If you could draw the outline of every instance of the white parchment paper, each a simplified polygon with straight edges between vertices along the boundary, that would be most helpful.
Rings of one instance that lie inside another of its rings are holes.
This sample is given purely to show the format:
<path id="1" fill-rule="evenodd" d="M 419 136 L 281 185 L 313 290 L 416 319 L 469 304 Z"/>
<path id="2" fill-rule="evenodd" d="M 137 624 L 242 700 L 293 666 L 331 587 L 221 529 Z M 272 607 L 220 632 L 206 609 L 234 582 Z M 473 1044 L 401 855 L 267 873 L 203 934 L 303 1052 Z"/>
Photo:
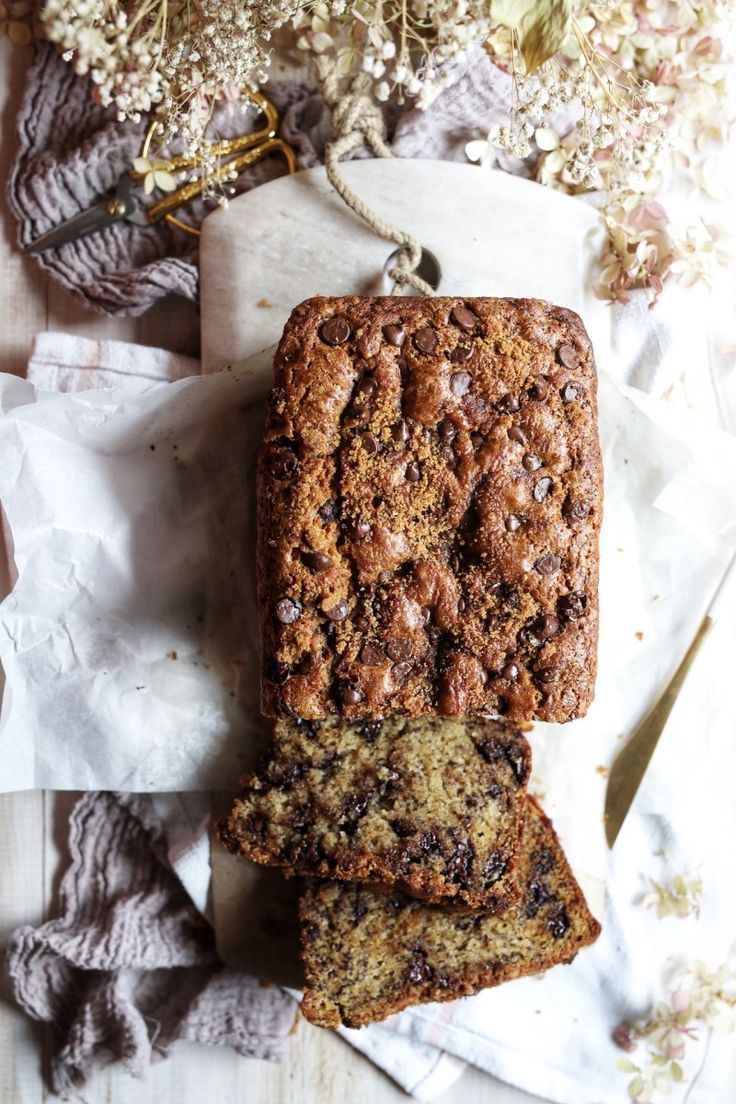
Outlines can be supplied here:
<path id="1" fill-rule="evenodd" d="M 244 369 L 162 385 L 136 397 L 117 390 L 43 394 L 16 377 L 0 376 L 0 497 L 12 532 L 18 581 L 0 608 L 0 658 L 7 677 L 0 722 L 0 788 L 165 790 L 232 789 L 263 723 L 258 714 L 258 647 L 254 597 L 254 471 L 264 409 L 262 396 L 270 381 L 268 358 L 259 358 Z M 591 829 L 575 832 L 578 860 L 590 870 L 586 848 L 599 852 L 604 778 L 594 767 L 608 763 L 621 733 L 629 731 L 681 655 L 736 542 L 736 440 L 637 392 L 626 391 L 603 375 L 599 405 L 606 477 L 606 510 L 602 545 L 600 662 L 596 701 L 587 719 L 565 726 L 537 726 L 534 736 L 535 786 L 564 834 L 566 816 Z M 732 658 L 723 654 L 708 660 L 722 665 L 724 684 L 730 685 Z"/>

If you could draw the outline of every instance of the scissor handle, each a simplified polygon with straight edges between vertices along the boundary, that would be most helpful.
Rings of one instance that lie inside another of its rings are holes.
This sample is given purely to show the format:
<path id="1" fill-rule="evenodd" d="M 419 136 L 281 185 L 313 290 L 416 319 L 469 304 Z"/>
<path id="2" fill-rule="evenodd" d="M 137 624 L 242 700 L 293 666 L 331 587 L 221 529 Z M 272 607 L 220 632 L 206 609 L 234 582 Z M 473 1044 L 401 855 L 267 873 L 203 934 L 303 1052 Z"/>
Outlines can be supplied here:
<path id="1" fill-rule="evenodd" d="M 201 194 L 205 183 L 200 177 L 184 185 L 175 192 L 167 195 L 149 208 L 146 213 L 150 223 L 156 223 L 164 219 L 177 228 L 198 236 L 200 231 L 176 218 L 173 213 Z M 296 171 L 296 158 L 292 148 L 279 138 L 268 138 L 255 149 L 248 150 L 224 164 L 210 176 L 209 180 L 215 182 L 227 180 L 233 171 L 240 172 L 272 152 L 279 152 L 285 157 L 289 174 Z"/>
<path id="2" fill-rule="evenodd" d="M 257 131 L 231 139 L 225 139 L 212 145 L 212 149 L 221 158 L 227 158 L 241 151 L 253 148 L 261 143 L 276 137 L 279 119 L 277 109 L 265 96 L 257 92 L 249 92 L 249 97 L 266 119 L 266 125 Z M 167 163 L 167 171 L 173 173 L 197 167 L 198 162 L 197 155 L 179 155 L 174 157 L 165 159 Z M 147 159 L 151 144 L 159 125 L 157 121 L 153 120 L 147 130 L 139 156 Z M 137 182 L 142 181 L 146 173 L 131 169 L 130 177 Z"/>

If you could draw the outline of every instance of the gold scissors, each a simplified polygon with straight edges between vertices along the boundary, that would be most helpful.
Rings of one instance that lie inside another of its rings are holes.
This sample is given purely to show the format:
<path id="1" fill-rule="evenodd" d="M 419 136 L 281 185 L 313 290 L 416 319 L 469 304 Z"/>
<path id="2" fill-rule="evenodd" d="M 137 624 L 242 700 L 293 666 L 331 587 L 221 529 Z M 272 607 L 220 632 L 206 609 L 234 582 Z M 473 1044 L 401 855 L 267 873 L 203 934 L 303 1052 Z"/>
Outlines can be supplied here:
<path id="1" fill-rule="evenodd" d="M 136 197 L 146 174 L 132 169 L 122 177 L 113 196 L 74 216 L 41 236 L 24 248 L 26 253 L 36 253 L 60 246 L 123 221 L 142 226 L 154 225 L 163 221 L 192 235 L 199 235 L 200 231 L 177 217 L 174 213 L 201 194 L 204 187 L 204 180 L 198 176 L 146 208 Z M 213 144 L 212 149 L 221 164 L 208 179 L 214 183 L 228 180 L 272 152 L 281 153 L 291 174 L 296 170 L 296 157 L 290 146 L 277 136 L 279 119 L 276 109 L 264 95 L 253 92 L 248 95 L 265 119 L 264 125 L 254 132 Z M 196 168 L 197 158 L 184 155 L 164 160 L 160 169 L 174 173 Z M 146 132 L 140 155 L 146 159 L 158 125 L 154 119 Z"/>

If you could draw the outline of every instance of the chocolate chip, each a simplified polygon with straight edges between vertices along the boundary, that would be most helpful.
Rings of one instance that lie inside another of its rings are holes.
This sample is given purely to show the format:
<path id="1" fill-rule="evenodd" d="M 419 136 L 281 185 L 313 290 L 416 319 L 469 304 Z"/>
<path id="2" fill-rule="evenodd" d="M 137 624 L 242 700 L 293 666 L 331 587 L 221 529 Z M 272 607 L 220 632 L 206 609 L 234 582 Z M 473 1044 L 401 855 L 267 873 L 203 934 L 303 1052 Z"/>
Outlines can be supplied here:
<path id="1" fill-rule="evenodd" d="M 349 605 L 343 598 L 337 602 L 335 606 L 328 608 L 323 608 L 323 613 L 330 621 L 337 622 L 343 621 L 348 615 L 349 611 Z"/>
<path id="2" fill-rule="evenodd" d="M 413 669 L 413 663 L 409 660 L 407 660 L 396 664 L 392 668 L 392 675 L 395 681 L 399 683 L 404 681 Z"/>
<path id="3" fill-rule="evenodd" d="M 472 346 L 457 345 L 450 355 L 450 361 L 454 364 L 462 364 L 466 363 L 472 359 L 473 350 Z"/>
<path id="4" fill-rule="evenodd" d="M 539 469 L 542 465 L 542 460 L 535 454 L 527 453 L 522 460 L 522 465 L 526 471 L 531 472 Z"/>
<path id="5" fill-rule="evenodd" d="M 360 632 L 367 633 L 370 628 L 370 624 L 369 619 L 365 616 L 361 615 L 353 619 L 353 623 L 356 629 Z"/>
<path id="6" fill-rule="evenodd" d="M 385 339 L 389 344 L 395 347 L 401 347 L 405 339 L 405 329 L 399 324 L 388 324 L 383 327 L 382 332 Z"/>
<path id="7" fill-rule="evenodd" d="M 558 612 L 563 619 L 570 621 L 574 621 L 579 619 L 584 616 L 587 603 L 587 597 L 583 594 L 573 592 L 563 596 L 558 601 Z"/>
<path id="8" fill-rule="evenodd" d="M 458 613 L 462 613 L 466 610 L 467 606 L 466 600 L 462 596 L 458 601 L 457 605 L 457 609 Z"/>
<path id="9" fill-rule="evenodd" d="M 536 560 L 535 568 L 541 575 L 549 576 L 557 572 L 561 565 L 561 558 L 556 553 L 548 553 Z"/>
<path id="10" fill-rule="evenodd" d="M 405 444 L 409 440 L 410 432 L 407 423 L 402 419 L 392 427 L 391 434 L 393 441 L 398 444 Z"/>
<path id="11" fill-rule="evenodd" d="M 368 397 L 376 392 L 378 385 L 375 379 L 369 376 L 361 378 L 355 389 L 357 395 L 360 395 Z"/>
<path id="12" fill-rule="evenodd" d="M 416 331 L 413 337 L 413 343 L 418 351 L 425 354 L 431 354 L 436 348 L 438 341 L 437 334 L 433 327 L 427 325 Z"/>
<path id="13" fill-rule="evenodd" d="M 457 431 L 452 421 L 448 418 L 444 418 L 438 425 L 438 432 L 441 438 L 445 441 L 451 441 L 455 436 Z"/>
<path id="14" fill-rule="evenodd" d="M 430 980 L 433 975 L 433 970 L 424 957 L 416 956 L 412 960 L 408 968 L 407 975 L 407 980 L 410 985 L 419 985 Z"/>
<path id="15" fill-rule="evenodd" d="M 337 504 L 336 500 L 328 500 L 317 511 L 319 519 L 325 524 L 332 522 L 337 516 Z"/>
<path id="16" fill-rule="evenodd" d="M 327 570 L 331 565 L 331 557 L 323 553 L 312 551 L 302 553 L 302 559 L 305 565 L 312 570 L 319 572 Z"/>
<path id="17" fill-rule="evenodd" d="M 557 359 L 563 366 L 571 370 L 577 367 L 579 362 L 578 352 L 575 347 L 569 344 L 561 344 L 557 350 Z"/>
<path id="18" fill-rule="evenodd" d="M 297 673 L 301 675 L 305 675 L 310 673 L 317 668 L 320 660 L 310 652 L 306 652 L 299 661 L 296 668 Z"/>
<path id="19" fill-rule="evenodd" d="M 368 422 L 370 418 L 370 412 L 368 406 L 364 404 L 360 405 L 353 402 L 349 404 L 345 409 L 345 416 L 349 421 L 364 424 Z"/>
<path id="20" fill-rule="evenodd" d="M 340 316 L 334 316 L 323 323 L 319 330 L 319 334 L 323 342 L 331 346 L 336 346 L 344 343 L 350 338 L 352 331 L 350 325 L 344 317 Z"/>
<path id="21" fill-rule="evenodd" d="M 541 848 L 532 852 L 531 859 L 531 870 L 534 877 L 537 878 L 549 873 L 555 868 L 556 862 L 553 852 L 548 848 Z"/>
<path id="22" fill-rule="evenodd" d="M 453 552 L 448 560 L 451 568 L 454 573 L 459 573 L 462 567 L 462 556 L 457 552 Z"/>
<path id="23" fill-rule="evenodd" d="M 338 684 L 337 694 L 340 701 L 345 705 L 353 705 L 357 704 L 363 700 L 363 695 L 361 690 L 356 686 L 349 683 Z"/>
<path id="24" fill-rule="evenodd" d="M 515 532 L 521 527 L 522 523 L 521 519 L 515 514 L 509 514 L 505 520 L 505 527 L 508 532 Z"/>
<path id="25" fill-rule="evenodd" d="M 428 625 L 431 621 L 432 617 L 432 610 L 427 607 L 421 607 L 419 614 L 421 621 L 424 626 Z"/>
<path id="26" fill-rule="evenodd" d="M 455 372 L 450 379 L 450 390 L 455 397 L 461 397 L 466 394 L 470 387 L 473 378 L 466 372 Z"/>
<path id="27" fill-rule="evenodd" d="M 483 867 L 482 874 L 484 880 L 487 885 L 492 885 L 502 877 L 506 870 L 507 864 L 498 851 L 492 851 Z"/>
<path id="28" fill-rule="evenodd" d="M 365 538 L 370 532 L 370 524 L 360 519 L 358 519 L 349 526 L 349 533 L 352 538 L 353 539 L 357 540 Z"/>
<path id="29" fill-rule="evenodd" d="M 276 660 L 271 656 L 264 665 L 264 675 L 267 680 L 277 685 L 282 685 L 287 681 L 291 673 L 289 666 Z"/>
<path id="30" fill-rule="evenodd" d="M 458 326 L 462 330 L 466 332 L 472 332 L 475 328 L 479 321 L 477 317 L 470 309 L 463 305 L 457 305 L 450 311 L 450 320 Z"/>
<path id="31" fill-rule="evenodd" d="M 558 619 L 553 615 L 550 614 L 540 615 L 532 625 L 532 630 L 542 642 L 556 635 L 560 627 Z"/>
<path id="32" fill-rule="evenodd" d="M 549 389 L 547 380 L 543 377 L 538 377 L 531 385 L 528 392 L 530 398 L 537 401 L 542 401 L 547 397 Z"/>
<path id="33" fill-rule="evenodd" d="M 406 479 L 411 482 L 415 482 L 419 480 L 421 475 L 421 469 L 419 464 L 415 462 L 412 462 L 406 467 L 405 474 Z"/>
<path id="34" fill-rule="evenodd" d="M 397 357 L 396 361 L 396 365 L 399 370 L 402 383 L 406 384 L 410 380 L 411 372 L 408 363 L 404 357 Z"/>
<path id="35" fill-rule="evenodd" d="M 563 402 L 567 404 L 578 401 L 584 395 L 584 389 L 581 384 L 575 381 L 569 381 L 560 389 L 560 394 Z"/>
<path id="36" fill-rule="evenodd" d="M 531 919 L 535 916 L 541 907 L 555 900 L 555 896 L 544 882 L 534 879 L 529 881 L 527 888 L 526 905 L 525 909 L 526 917 Z"/>
<path id="37" fill-rule="evenodd" d="M 375 456 L 379 449 L 379 445 L 376 439 L 369 433 L 363 433 L 360 437 L 361 443 L 366 453 L 370 456 Z"/>
<path id="38" fill-rule="evenodd" d="M 473 446 L 476 451 L 484 444 L 485 439 L 482 434 L 478 433 L 472 433 L 470 439 Z"/>
<path id="39" fill-rule="evenodd" d="M 518 398 L 510 393 L 506 393 L 496 404 L 497 411 L 502 414 L 509 414 L 517 412 L 520 408 L 520 403 Z"/>
<path id="40" fill-rule="evenodd" d="M 285 480 L 290 478 L 295 472 L 298 466 L 298 458 L 294 453 L 285 449 L 280 449 L 272 454 L 270 462 L 270 467 L 271 473 L 277 480 Z"/>
<path id="41" fill-rule="evenodd" d="M 293 623 L 299 619 L 303 611 L 303 607 L 299 601 L 287 597 L 283 597 L 276 602 L 274 608 L 274 613 L 278 621 L 284 624 L 289 624 Z"/>
<path id="42" fill-rule="evenodd" d="M 535 484 L 533 491 L 533 497 L 535 501 L 539 503 L 543 502 L 548 495 L 552 487 L 553 483 L 552 479 L 548 477 L 544 477 Z"/>
<path id="43" fill-rule="evenodd" d="M 382 721 L 369 721 L 363 723 L 358 726 L 358 730 L 362 738 L 368 743 L 373 743 L 378 737 L 382 728 Z"/>
<path id="44" fill-rule="evenodd" d="M 502 668 L 501 673 L 502 677 L 508 681 L 516 681 L 519 674 L 519 667 L 514 663 L 508 663 Z"/>
<path id="45" fill-rule="evenodd" d="M 422 852 L 427 853 L 436 852 L 440 850 L 440 842 L 436 834 L 432 831 L 428 831 L 423 833 L 420 839 L 420 848 Z"/>
<path id="46" fill-rule="evenodd" d="M 404 817 L 397 817 L 390 821 L 391 828 L 399 838 L 406 838 L 414 834 L 415 830 L 414 822 L 408 818 Z"/>
<path id="47" fill-rule="evenodd" d="M 508 431 L 508 435 L 509 439 L 523 446 L 527 443 L 527 435 L 517 426 L 511 426 Z"/>
<path id="48" fill-rule="evenodd" d="M 589 507 L 582 499 L 574 499 L 568 496 L 563 504 L 562 513 L 566 520 L 571 524 L 575 524 L 584 520 L 589 515 Z"/>
<path id="49" fill-rule="evenodd" d="M 563 937 L 569 929 L 570 925 L 569 919 L 565 910 L 562 906 L 559 912 L 547 922 L 547 927 L 553 938 L 558 939 Z"/>
<path id="50" fill-rule="evenodd" d="M 555 667 L 548 666 L 537 669 L 534 676 L 536 681 L 544 685 L 548 685 L 552 683 L 556 680 L 558 672 Z"/>
<path id="51" fill-rule="evenodd" d="M 386 653 L 392 661 L 398 662 L 411 658 L 413 654 L 413 648 L 410 640 L 402 637 L 388 639 L 386 646 Z"/>
<path id="52" fill-rule="evenodd" d="M 362 647 L 358 655 L 359 661 L 364 665 L 373 667 L 381 664 L 384 660 L 384 655 L 378 646 L 370 643 L 366 643 Z"/>

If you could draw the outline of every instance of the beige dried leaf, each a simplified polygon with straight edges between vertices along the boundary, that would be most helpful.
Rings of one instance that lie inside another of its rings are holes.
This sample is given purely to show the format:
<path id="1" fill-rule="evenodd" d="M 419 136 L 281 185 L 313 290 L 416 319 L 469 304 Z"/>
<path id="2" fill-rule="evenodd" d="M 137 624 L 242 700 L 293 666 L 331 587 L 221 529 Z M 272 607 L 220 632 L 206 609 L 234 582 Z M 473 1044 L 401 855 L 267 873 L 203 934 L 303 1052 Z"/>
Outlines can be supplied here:
<path id="1" fill-rule="evenodd" d="M 569 35 L 572 16 L 572 0 L 492 0 L 491 17 L 502 25 L 508 27 L 517 32 L 528 75 L 560 50 Z"/>

